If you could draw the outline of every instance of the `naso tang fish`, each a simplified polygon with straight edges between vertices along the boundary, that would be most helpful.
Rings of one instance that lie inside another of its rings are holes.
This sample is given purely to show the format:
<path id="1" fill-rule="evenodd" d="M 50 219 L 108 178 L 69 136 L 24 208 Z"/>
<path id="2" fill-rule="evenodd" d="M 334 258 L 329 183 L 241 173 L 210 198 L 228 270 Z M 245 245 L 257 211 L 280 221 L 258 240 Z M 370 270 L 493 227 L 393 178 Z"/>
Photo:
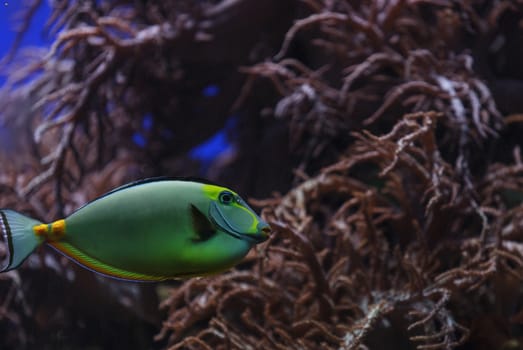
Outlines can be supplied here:
<path id="1" fill-rule="evenodd" d="M 211 184 L 187 180 L 149 179 L 122 186 L 85 205 L 66 218 L 45 224 L 8 209 L 0 210 L 0 227 L 9 250 L 8 260 L 0 272 L 16 268 L 41 244 L 46 243 L 85 267 L 109 276 L 130 280 L 154 281 L 207 275 L 223 271 L 233 266 L 241 260 L 255 244 L 266 241 L 272 230 L 246 203 L 238 194 L 227 188 Z"/>

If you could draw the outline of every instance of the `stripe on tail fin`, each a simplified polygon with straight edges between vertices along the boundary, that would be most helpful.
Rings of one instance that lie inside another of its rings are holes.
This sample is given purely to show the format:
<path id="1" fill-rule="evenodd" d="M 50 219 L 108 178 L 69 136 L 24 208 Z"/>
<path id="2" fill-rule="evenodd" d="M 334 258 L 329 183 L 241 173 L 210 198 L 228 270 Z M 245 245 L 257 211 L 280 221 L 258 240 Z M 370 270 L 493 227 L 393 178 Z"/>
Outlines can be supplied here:
<path id="1" fill-rule="evenodd" d="M 41 224 L 41 222 L 18 213 L 16 211 L 3 209 L 5 210 L 0 210 L 0 230 L 1 230 L 4 242 L 7 246 L 8 251 L 6 257 L 0 266 L 0 272 L 8 271 L 17 267 L 28 257 L 37 246 L 43 242 L 43 239 L 36 236 L 33 230 L 33 226 Z"/>

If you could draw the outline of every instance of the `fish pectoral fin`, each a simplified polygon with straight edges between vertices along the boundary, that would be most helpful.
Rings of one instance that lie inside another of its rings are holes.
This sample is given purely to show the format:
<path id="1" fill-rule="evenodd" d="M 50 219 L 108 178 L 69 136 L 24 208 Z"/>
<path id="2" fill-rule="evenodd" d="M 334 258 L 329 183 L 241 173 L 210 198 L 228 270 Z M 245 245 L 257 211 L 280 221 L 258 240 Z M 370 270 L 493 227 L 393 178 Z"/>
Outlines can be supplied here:
<path id="1" fill-rule="evenodd" d="M 209 239 L 216 234 L 216 228 L 203 212 L 201 212 L 197 207 L 190 203 L 190 210 L 192 221 L 193 227 L 197 237 L 192 240 L 196 242 L 201 242 L 205 241 Z"/>

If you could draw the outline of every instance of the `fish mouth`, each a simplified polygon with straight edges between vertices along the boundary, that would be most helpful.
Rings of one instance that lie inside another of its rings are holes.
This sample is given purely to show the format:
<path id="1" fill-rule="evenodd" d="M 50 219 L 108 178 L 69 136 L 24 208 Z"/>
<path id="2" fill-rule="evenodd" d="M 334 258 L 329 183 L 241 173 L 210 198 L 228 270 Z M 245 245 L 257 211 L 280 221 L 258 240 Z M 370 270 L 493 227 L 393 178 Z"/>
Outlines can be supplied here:
<path id="1" fill-rule="evenodd" d="M 269 238 L 270 228 L 268 233 L 266 230 L 264 230 L 254 233 L 243 233 L 238 231 L 231 227 L 224 227 L 217 222 L 211 217 L 211 221 L 224 232 L 235 238 L 247 241 L 251 243 L 257 244 L 261 243 L 265 241 Z"/>
<path id="2" fill-rule="evenodd" d="M 269 238 L 272 231 L 270 227 L 267 223 L 263 222 L 261 222 L 257 225 L 258 231 L 255 235 L 249 235 L 257 240 L 257 244 L 265 241 Z"/>
<path id="3" fill-rule="evenodd" d="M 210 216 L 211 222 L 219 228 L 224 232 L 236 238 L 256 244 L 261 243 L 267 240 L 271 232 L 270 226 L 264 222 L 259 222 L 257 226 L 257 231 L 253 233 L 249 233 L 242 232 L 236 228 L 229 222 L 215 203 L 212 203 L 210 209 Z"/>
<path id="4" fill-rule="evenodd" d="M 255 243 L 256 244 L 262 243 L 268 239 L 270 234 L 270 228 L 267 227 L 268 231 L 264 229 L 255 233 L 241 234 L 241 238 Z"/>

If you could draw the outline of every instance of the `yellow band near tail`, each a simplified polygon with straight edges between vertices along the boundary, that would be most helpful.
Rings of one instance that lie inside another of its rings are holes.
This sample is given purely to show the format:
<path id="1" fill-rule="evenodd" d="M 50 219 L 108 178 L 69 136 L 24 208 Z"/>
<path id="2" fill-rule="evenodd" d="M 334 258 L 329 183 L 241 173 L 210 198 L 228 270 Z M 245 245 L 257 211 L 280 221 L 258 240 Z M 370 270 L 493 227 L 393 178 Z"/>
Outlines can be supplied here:
<path id="1" fill-rule="evenodd" d="M 33 228 L 33 230 L 36 236 L 46 238 L 48 234 L 49 230 L 49 226 L 46 224 L 38 224 L 40 225 L 35 225 Z"/>
<path id="2" fill-rule="evenodd" d="M 43 238 L 50 241 L 56 241 L 65 235 L 66 225 L 65 220 L 57 220 L 50 224 L 40 224 L 33 227 L 34 234 L 39 237 Z"/>
<path id="3" fill-rule="evenodd" d="M 48 239 L 54 241 L 59 239 L 65 235 L 66 226 L 65 221 L 65 220 L 61 219 L 63 220 L 58 220 L 52 223 L 51 224 L 51 231 L 48 237 Z"/>

